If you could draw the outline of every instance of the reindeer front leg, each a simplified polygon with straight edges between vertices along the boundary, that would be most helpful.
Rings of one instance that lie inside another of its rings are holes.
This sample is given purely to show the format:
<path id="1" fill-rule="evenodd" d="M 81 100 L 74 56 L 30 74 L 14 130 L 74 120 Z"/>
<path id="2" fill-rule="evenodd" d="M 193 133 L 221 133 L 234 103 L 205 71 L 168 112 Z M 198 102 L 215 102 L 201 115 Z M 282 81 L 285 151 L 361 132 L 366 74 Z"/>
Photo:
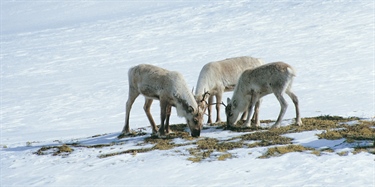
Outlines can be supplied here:
<path id="1" fill-rule="evenodd" d="M 171 113 L 171 108 L 172 108 L 170 105 L 166 107 L 166 125 L 165 129 L 166 127 L 166 132 L 167 134 L 172 133 L 173 133 L 170 128 L 169 123 L 169 121 Z"/>
<path id="2" fill-rule="evenodd" d="M 252 126 L 255 127 L 259 127 L 260 125 L 259 115 L 259 111 L 260 105 L 262 101 L 262 99 L 259 99 L 256 104 L 255 107 L 255 108 L 252 120 L 251 121 Z"/>
<path id="3" fill-rule="evenodd" d="M 164 136 L 165 134 L 165 127 L 164 123 L 166 119 L 167 113 L 167 104 L 164 102 L 160 101 L 160 105 L 161 111 L 160 113 L 161 117 L 161 125 L 159 129 L 159 136 Z M 168 121 L 169 123 L 169 120 Z"/>
<path id="4" fill-rule="evenodd" d="M 254 108 L 254 107 L 258 102 L 259 98 L 258 100 L 258 96 L 252 89 L 251 93 L 251 97 L 250 102 L 248 109 L 248 113 L 247 118 L 243 126 L 246 127 L 250 127 L 250 123 L 251 123 L 250 117 Z"/>
<path id="5" fill-rule="evenodd" d="M 208 104 L 207 108 L 208 112 L 208 117 L 207 124 L 211 124 L 212 122 L 211 118 L 211 114 L 213 99 L 213 95 L 210 95 L 208 99 Z"/>
<path id="6" fill-rule="evenodd" d="M 216 122 L 220 122 L 221 121 L 220 116 L 220 109 L 222 101 L 222 95 L 221 93 L 217 93 L 216 96 L 216 109 L 217 115 Z"/>

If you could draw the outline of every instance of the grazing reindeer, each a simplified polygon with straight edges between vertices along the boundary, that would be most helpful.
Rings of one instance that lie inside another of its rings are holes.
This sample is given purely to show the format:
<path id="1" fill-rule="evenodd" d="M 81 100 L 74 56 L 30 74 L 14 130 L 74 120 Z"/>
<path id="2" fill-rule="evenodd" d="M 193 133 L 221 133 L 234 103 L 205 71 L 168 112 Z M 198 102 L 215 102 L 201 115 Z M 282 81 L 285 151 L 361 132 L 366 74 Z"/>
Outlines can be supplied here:
<path id="1" fill-rule="evenodd" d="M 122 131 L 122 134 L 129 133 L 129 116 L 132 105 L 137 97 L 141 94 L 145 97 L 144 109 L 149 121 L 151 124 L 153 133 L 159 133 L 160 136 L 171 132 L 169 125 L 169 120 L 172 106 L 176 107 L 178 116 L 185 117 L 191 132 L 191 136 L 195 137 L 199 137 L 202 126 L 203 112 L 198 110 L 198 107 L 193 95 L 189 90 L 187 85 L 183 77 L 180 73 L 163 69 L 152 65 L 142 64 L 129 69 L 128 73 L 129 83 L 129 93 L 128 100 L 126 104 L 126 114 L 125 125 Z M 154 99 L 159 100 L 161 109 L 161 126 L 159 130 L 158 129 L 149 110 Z"/>
<path id="2" fill-rule="evenodd" d="M 292 83 L 295 72 L 291 66 L 282 62 L 273 62 L 275 63 L 270 63 L 251 70 L 247 70 L 243 72 L 234 91 L 232 98 L 227 100 L 226 112 L 227 118 L 227 126 L 229 127 L 236 122 L 240 112 L 248 111 L 250 115 L 256 102 L 261 98 L 266 95 L 273 93 L 280 103 L 281 109 L 276 122 L 272 127 L 279 127 L 287 108 L 287 103 L 282 94 L 286 93 L 292 100 L 295 106 L 296 114 L 296 125 L 302 125 L 302 123 L 299 112 L 298 99 L 296 95 L 291 90 Z M 244 125 L 248 127 L 250 126 L 249 115 Z"/>
<path id="3" fill-rule="evenodd" d="M 195 95 L 196 100 L 200 108 L 204 111 L 208 108 L 208 119 L 207 123 L 212 123 L 211 116 L 211 112 L 213 101 L 213 97 L 216 96 L 216 109 L 217 115 L 216 122 L 221 121 L 220 116 L 220 106 L 222 102 L 222 96 L 223 92 L 233 91 L 235 87 L 242 72 L 248 69 L 252 69 L 261 65 L 264 63 L 262 59 L 245 56 L 241 57 L 238 57 L 226 59 L 225 60 L 207 63 L 202 69 L 200 73 L 196 88 Z M 259 102 L 257 106 L 259 108 Z"/>

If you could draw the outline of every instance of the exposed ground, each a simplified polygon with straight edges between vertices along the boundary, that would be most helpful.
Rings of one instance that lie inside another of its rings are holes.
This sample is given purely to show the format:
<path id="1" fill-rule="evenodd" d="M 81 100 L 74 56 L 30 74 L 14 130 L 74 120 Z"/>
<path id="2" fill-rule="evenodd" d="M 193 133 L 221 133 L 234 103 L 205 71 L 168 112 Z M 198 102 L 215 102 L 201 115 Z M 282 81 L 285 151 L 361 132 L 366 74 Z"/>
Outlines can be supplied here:
<path id="1" fill-rule="evenodd" d="M 100 158 L 104 158 L 124 154 L 130 154 L 134 155 L 141 153 L 157 150 L 167 150 L 174 149 L 178 147 L 185 147 L 188 154 L 188 160 L 195 162 L 199 162 L 207 159 L 221 161 L 236 156 L 228 151 L 238 148 L 268 147 L 267 151 L 258 158 L 268 158 L 285 154 L 291 152 L 303 152 L 319 156 L 324 153 L 335 152 L 331 148 L 317 149 L 293 143 L 293 138 L 287 137 L 285 134 L 298 133 L 315 130 L 320 130 L 323 132 L 315 135 L 322 139 L 333 140 L 344 139 L 349 148 L 353 148 L 352 153 L 367 152 L 375 154 L 375 121 L 364 121 L 356 117 L 346 118 L 335 116 L 320 116 L 311 118 L 302 118 L 303 126 L 288 125 L 277 129 L 259 128 L 243 128 L 240 121 L 236 126 L 226 129 L 225 123 L 218 123 L 204 127 L 205 130 L 226 131 L 238 132 L 238 134 L 227 139 L 211 138 L 206 137 L 196 138 L 192 138 L 186 128 L 186 124 L 171 125 L 172 133 L 162 138 L 143 132 L 147 129 L 140 129 L 109 144 L 96 144 L 86 145 L 79 142 L 64 144 L 57 146 L 43 146 L 34 154 L 43 155 L 57 155 L 68 156 L 77 147 L 90 149 L 91 148 L 99 149 L 105 147 L 109 147 L 121 144 L 136 137 L 142 137 L 142 140 L 136 145 L 140 147 L 116 152 L 107 153 L 96 155 Z M 348 151 L 336 153 L 343 156 L 348 154 Z M 268 121 L 260 121 L 264 124 L 274 122 Z M 176 150 L 176 153 L 185 154 L 180 150 Z M 92 138 L 98 137 L 103 135 L 96 135 Z M 153 145 L 146 148 L 145 145 Z"/>

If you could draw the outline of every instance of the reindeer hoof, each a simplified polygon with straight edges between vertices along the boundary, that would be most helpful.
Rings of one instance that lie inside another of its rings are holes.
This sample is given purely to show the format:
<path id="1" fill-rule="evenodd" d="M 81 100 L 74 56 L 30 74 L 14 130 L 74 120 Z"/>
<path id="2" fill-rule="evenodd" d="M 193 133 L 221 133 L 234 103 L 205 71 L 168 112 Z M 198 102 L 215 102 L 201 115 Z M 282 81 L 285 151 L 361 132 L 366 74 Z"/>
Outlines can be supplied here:
<path id="1" fill-rule="evenodd" d="M 245 128 L 250 128 L 251 126 L 252 125 L 248 124 L 245 123 L 241 126 Z"/>
<path id="2" fill-rule="evenodd" d="M 300 126 L 304 125 L 303 124 L 302 121 L 298 120 L 300 121 L 296 121 L 295 125 Z"/>
<path id="3" fill-rule="evenodd" d="M 129 132 L 125 133 L 127 132 L 123 132 L 121 133 L 116 137 L 119 139 L 125 138 L 126 136 L 130 134 Z"/>
<path id="4" fill-rule="evenodd" d="M 276 129 L 280 128 L 280 125 L 278 124 L 274 124 L 276 125 L 272 125 L 271 128 L 272 129 Z"/>
<path id="5" fill-rule="evenodd" d="M 242 127 L 246 128 L 250 128 L 251 126 L 251 125 L 250 121 L 244 121 L 242 125 Z"/>
<path id="6" fill-rule="evenodd" d="M 159 138 L 166 138 L 166 133 L 164 132 L 159 132 L 161 131 L 157 132 L 156 136 Z"/>
<path id="7" fill-rule="evenodd" d="M 255 128 L 257 127 L 260 127 L 260 122 L 253 122 L 252 121 L 251 126 Z"/>

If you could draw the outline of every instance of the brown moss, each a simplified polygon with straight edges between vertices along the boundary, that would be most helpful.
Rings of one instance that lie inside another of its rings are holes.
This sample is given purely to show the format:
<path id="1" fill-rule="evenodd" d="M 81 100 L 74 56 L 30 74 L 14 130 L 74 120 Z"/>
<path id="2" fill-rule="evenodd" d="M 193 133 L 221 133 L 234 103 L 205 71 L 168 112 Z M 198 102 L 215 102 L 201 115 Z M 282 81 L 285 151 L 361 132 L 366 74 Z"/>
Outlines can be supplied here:
<path id="1" fill-rule="evenodd" d="M 54 156 L 61 155 L 65 156 L 70 154 L 74 149 L 65 144 L 61 145 L 63 146 L 44 146 L 33 153 L 39 155 L 43 155 L 52 154 Z"/>
<path id="2" fill-rule="evenodd" d="M 334 140 L 343 138 L 343 137 L 342 133 L 336 130 L 327 130 L 327 131 L 320 134 L 317 134 L 317 135 L 319 138 L 320 139 Z"/>
<path id="3" fill-rule="evenodd" d="M 258 132 L 247 134 L 240 136 L 242 140 L 258 140 L 261 142 L 257 142 L 249 145 L 249 147 L 268 146 L 272 145 L 276 145 L 291 144 L 291 143 L 293 139 L 291 138 L 286 137 L 282 136 L 281 135 L 279 132 L 271 131 L 265 131 L 261 132 Z"/>
<path id="4" fill-rule="evenodd" d="M 290 152 L 297 152 L 306 151 L 316 155 L 320 155 L 324 152 L 333 152 L 333 149 L 321 150 L 316 150 L 297 145 L 291 145 L 293 138 L 284 137 L 283 134 L 300 132 L 312 130 L 325 130 L 325 132 L 317 136 L 326 139 L 334 139 L 345 138 L 347 143 L 352 143 L 364 141 L 369 142 L 374 142 L 368 146 L 355 147 L 354 154 L 364 151 L 374 153 L 375 147 L 375 121 L 362 121 L 357 118 L 345 118 L 337 116 L 320 116 L 312 118 L 303 118 L 303 126 L 290 125 L 274 129 L 264 128 L 245 128 L 241 126 L 242 121 L 227 130 L 238 132 L 251 132 L 244 135 L 239 135 L 228 140 L 220 140 L 213 138 L 195 138 L 191 137 L 186 124 L 171 125 L 170 127 L 173 132 L 161 138 L 153 135 L 146 137 L 142 143 L 138 143 L 137 146 L 143 146 L 150 143 L 154 147 L 148 148 L 132 149 L 118 152 L 98 155 L 101 158 L 123 154 L 130 154 L 134 155 L 155 150 L 169 150 L 179 146 L 196 145 L 196 147 L 188 149 L 191 156 L 187 159 L 194 162 L 198 162 L 208 158 L 220 160 L 224 160 L 233 156 L 226 151 L 232 150 L 237 148 L 266 146 L 277 145 L 288 145 L 279 147 L 271 148 L 261 157 L 266 158 L 273 156 L 278 156 Z M 71 147 L 97 148 L 109 147 L 115 145 L 126 143 L 126 142 L 114 142 L 107 144 L 83 145 L 75 143 L 59 146 L 48 146 L 40 148 L 35 154 L 42 155 L 48 154 L 57 155 L 67 155 L 74 151 Z M 146 134 L 142 130 L 136 131 L 120 138 L 142 136 Z M 175 144 L 173 140 L 177 137 L 188 141 L 184 144 Z M 226 122 L 210 124 L 216 126 L 220 129 L 226 129 Z M 346 125 L 342 123 L 354 120 L 358 121 L 358 125 Z M 221 152 L 219 157 L 211 158 L 212 152 Z M 250 140 L 257 141 L 254 143 L 245 143 Z M 260 121 L 263 123 L 270 123 L 274 121 Z M 96 138 L 103 135 L 95 135 L 90 138 Z"/>
<path id="5" fill-rule="evenodd" d="M 297 145 L 290 145 L 286 146 L 280 146 L 276 147 L 268 148 L 267 152 L 258 158 L 269 158 L 271 157 L 284 155 L 284 154 L 292 152 L 301 152 L 309 150 L 313 150 L 314 149 L 303 147 L 305 146 Z"/>
<path id="6" fill-rule="evenodd" d="M 345 138 L 349 141 L 346 142 L 354 142 L 354 140 L 374 140 L 375 138 L 375 128 L 373 128 L 372 124 L 360 124 L 356 125 L 351 125 L 353 126 L 345 125 L 341 127 L 346 127 L 343 129 L 327 130 L 327 131 L 320 134 L 318 134 L 318 137 L 322 139 L 327 139 L 331 140 Z"/>
<path id="7" fill-rule="evenodd" d="M 232 158 L 233 155 L 230 153 L 225 153 L 227 154 L 223 154 L 218 157 L 219 162 L 220 161 L 223 161 L 229 158 Z"/>
<path id="8" fill-rule="evenodd" d="M 108 157 L 113 156 L 124 154 L 129 154 L 136 155 L 137 153 L 141 153 L 148 152 L 154 150 L 153 148 L 143 148 L 139 149 L 131 149 L 119 152 L 110 153 L 104 154 L 99 155 L 98 158 L 104 158 Z"/>

